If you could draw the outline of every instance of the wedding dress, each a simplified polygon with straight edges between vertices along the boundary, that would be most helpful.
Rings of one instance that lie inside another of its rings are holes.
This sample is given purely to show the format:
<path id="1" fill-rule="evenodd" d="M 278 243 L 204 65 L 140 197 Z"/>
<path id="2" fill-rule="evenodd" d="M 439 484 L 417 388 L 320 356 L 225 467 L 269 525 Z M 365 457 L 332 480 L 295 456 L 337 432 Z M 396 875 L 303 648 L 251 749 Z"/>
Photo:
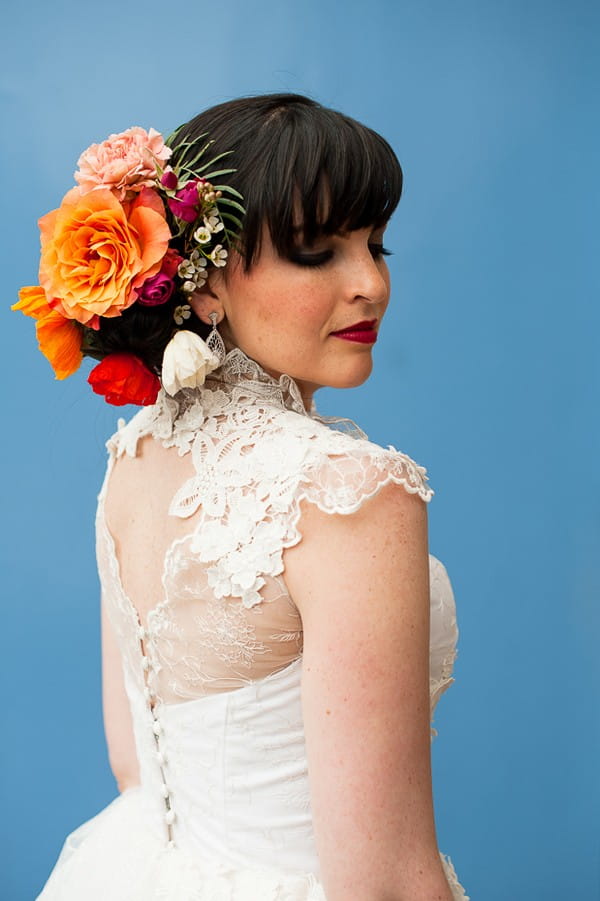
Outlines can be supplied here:
<path id="1" fill-rule="evenodd" d="M 161 392 L 155 405 L 144 408 L 108 442 L 109 463 L 97 513 L 97 554 L 104 601 L 121 652 L 126 690 L 132 715 L 142 785 L 129 789 L 69 836 L 39 901 L 321 901 L 325 901 L 313 834 L 301 705 L 302 623 L 284 582 L 283 551 L 299 542 L 300 502 L 316 504 L 323 512 L 351 514 L 387 483 L 394 482 L 428 502 L 434 492 L 427 486 L 426 470 L 395 449 L 378 447 L 348 420 L 328 420 L 305 408 L 297 386 L 287 375 L 275 380 L 236 348 L 200 390 L 183 390 L 174 399 Z M 167 520 L 177 526 L 176 539 L 165 527 L 161 596 L 143 615 L 138 600 L 125 593 L 122 566 L 105 514 L 105 498 L 115 459 L 134 457 L 144 439 L 159 443 L 189 469 L 171 499 Z M 442 563 L 430 556 L 431 612 L 430 673 L 431 711 L 450 682 L 457 636 L 453 591 Z M 448 858 L 441 858 L 455 900 L 468 901 Z"/>

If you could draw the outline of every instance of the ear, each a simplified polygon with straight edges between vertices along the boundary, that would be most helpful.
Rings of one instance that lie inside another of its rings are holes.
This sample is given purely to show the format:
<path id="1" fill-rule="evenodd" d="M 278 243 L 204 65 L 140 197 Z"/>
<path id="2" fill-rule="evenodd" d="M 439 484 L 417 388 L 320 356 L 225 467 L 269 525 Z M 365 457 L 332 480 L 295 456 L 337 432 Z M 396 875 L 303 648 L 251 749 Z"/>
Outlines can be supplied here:
<path id="1" fill-rule="evenodd" d="M 210 313 L 217 313 L 219 323 L 224 317 L 224 311 L 222 302 L 219 295 L 218 289 L 214 291 L 216 279 L 210 280 L 201 288 L 195 291 L 190 297 L 188 301 L 192 310 L 199 319 L 206 324 L 210 326 Z"/>

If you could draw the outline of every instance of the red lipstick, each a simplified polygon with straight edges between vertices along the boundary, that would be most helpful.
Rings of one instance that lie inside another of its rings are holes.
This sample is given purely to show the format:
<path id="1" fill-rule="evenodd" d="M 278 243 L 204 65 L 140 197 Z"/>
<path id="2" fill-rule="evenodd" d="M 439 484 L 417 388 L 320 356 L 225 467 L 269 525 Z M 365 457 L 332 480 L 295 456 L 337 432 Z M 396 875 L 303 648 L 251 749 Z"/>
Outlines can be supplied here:
<path id="1" fill-rule="evenodd" d="M 354 324 L 346 328 L 331 333 L 333 336 L 347 340 L 365 344 L 372 344 L 376 342 L 377 338 L 377 333 L 374 327 L 377 323 L 376 319 L 368 321 L 362 321 Z"/>

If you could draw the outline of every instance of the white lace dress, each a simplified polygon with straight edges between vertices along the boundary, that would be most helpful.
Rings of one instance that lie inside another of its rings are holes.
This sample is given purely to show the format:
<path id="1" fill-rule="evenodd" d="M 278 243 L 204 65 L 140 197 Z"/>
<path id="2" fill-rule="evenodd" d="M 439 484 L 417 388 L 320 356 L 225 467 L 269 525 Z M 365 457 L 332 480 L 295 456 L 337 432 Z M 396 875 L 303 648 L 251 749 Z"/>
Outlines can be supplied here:
<path id="1" fill-rule="evenodd" d="M 286 376 L 274 380 L 236 348 L 200 391 L 181 391 L 175 400 L 161 392 L 155 405 L 143 409 L 109 441 L 109 466 L 97 509 L 97 551 L 104 601 L 122 656 L 125 685 L 132 714 L 142 785 L 128 790 L 69 836 L 39 900 L 49 901 L 325 901 L 313 834 L 301 705 L 302 622 L 284 581 L 283 551 L 302 540 L 297 528 L 302 500 L 329 513 L 351 514 L 388 482 L 394 482 L 430 501 L 425 469 L 400 452 L 375 445 L 349 421 L 327 420 L 305 410 L 296 384 Z M 119 557 L 105 517 L 105 499 L 115 460 L 122 458 L 126 466 L 148 444 L 169 455 L 164 479 L 183 473 L 170 496 L 162 546 L 153 547 L 147 567 L 158 566 L 160 593 L 150 599 L 125 588 L 128 561 Z M 443 564 L 431 556 L 431 614 L 430 681 L 432 709 L 451 680 L 457 634 L 453 593 Z M 448 859 L 441 857 L 455 899 L 467 900 Z"/>

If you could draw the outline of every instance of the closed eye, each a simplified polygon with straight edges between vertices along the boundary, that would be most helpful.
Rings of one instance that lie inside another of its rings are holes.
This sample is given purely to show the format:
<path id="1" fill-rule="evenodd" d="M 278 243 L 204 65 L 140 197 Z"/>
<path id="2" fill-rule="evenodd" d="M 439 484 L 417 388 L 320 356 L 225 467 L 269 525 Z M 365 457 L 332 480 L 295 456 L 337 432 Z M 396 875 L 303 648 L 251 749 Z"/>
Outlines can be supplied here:
<path id="1" fill-rule="evenodd" d="M 316 253 L 300 252 L 294 252 L 290 257 L 291 261 L 299 265 L 310 267 L 316 267 L 324 265 L 332 259 L 334 254 L 332 250 L 327 250 Z"/>
<path id="2" fill-rule="evenodd" d="M 318 252 L 298 251 L 293 252 L 289 257 L 292 262 L 302 266 L 315 268 L 323 266 L 332 260 L 334 256 L 334 250 L 329 249 Z M 381 243 L 371 242 L 368 245 L 370 252 L 374 259 L 383 256 L 391 255 L 391 251 L 387 250 Z"/>

